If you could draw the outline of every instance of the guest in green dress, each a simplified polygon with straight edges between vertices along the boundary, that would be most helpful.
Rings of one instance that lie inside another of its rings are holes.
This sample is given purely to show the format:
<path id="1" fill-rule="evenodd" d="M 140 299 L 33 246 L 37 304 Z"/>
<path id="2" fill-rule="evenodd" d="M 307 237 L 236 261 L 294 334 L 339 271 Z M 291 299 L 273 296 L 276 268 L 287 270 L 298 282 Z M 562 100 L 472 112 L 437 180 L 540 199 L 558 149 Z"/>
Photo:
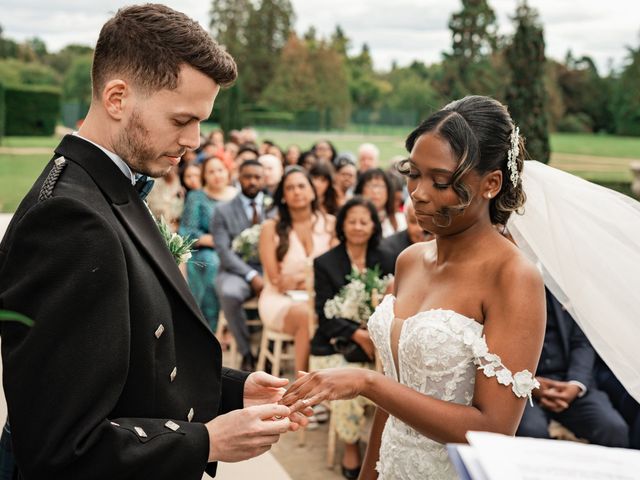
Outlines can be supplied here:
<path id="1" fill-rule="evenodd" d="M 214 282 L 219 266 L 219 258 L 215 248 L 215 240 L 209 231 L 209 224 L 218 203 L 230 200 L 237 194 L 236 189 L 229 185 L 229 172 L 222 161 L 216 157 L 210 157 L 202 163 L 202 189 L 190 191 L 187 196 L 179 231 L 181 235 L 197 239 L 192 257 L 187 264 L 187 281 L 196 300 L 214 333 L 217 327 L 219 308 L 219 303 L 214 286 Z"/>

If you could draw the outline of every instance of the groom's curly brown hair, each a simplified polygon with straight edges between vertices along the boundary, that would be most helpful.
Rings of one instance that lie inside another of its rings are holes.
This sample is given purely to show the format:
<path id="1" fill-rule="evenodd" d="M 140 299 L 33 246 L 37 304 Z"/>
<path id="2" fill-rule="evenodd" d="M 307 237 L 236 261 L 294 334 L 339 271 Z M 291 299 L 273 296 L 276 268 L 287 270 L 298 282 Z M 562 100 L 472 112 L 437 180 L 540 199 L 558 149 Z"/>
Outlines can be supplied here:
<path id="1" fill-rule="evenodd" d="M 92 86 L 94 98 L 99 98 L 104 87 L 111 78 L 121 78 L 148 92 L 152 92 L 162 89 L 175 89 L 178 85 L 180 67 L 186 64 L 205 74 L 222 87 L 231 85 L 237 77 L 237 68 L 234 60 L 198 23 L 182 13 L 160 4 L 145 4 L 126 7 L 118 10 L 114 17 L 107 21 L 101 30 L 95 49 L 92 70 Z"/>

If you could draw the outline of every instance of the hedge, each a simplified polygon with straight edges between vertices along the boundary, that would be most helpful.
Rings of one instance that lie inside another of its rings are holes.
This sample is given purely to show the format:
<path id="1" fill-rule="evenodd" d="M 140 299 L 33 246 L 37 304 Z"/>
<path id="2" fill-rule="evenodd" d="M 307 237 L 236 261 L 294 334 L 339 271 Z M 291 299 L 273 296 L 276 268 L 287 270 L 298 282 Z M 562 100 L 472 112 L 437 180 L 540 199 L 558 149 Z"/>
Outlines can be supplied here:
<path id="1" fill-rule="evenodd" d="M 0 144 L 4 135 L 5 127 L 5 97 L 3 84 L 0 81 Z"/>
<path id="2" fill-rule="evenodd" d="M 61 95 L 60 90 L 53 87 L 20 85 L 22 86 L 6 86 L 4 98 L 5 102 L 5 134 L 16 136 L 50 136 L 54 134 L 56 123 L 59 117 Z"/>

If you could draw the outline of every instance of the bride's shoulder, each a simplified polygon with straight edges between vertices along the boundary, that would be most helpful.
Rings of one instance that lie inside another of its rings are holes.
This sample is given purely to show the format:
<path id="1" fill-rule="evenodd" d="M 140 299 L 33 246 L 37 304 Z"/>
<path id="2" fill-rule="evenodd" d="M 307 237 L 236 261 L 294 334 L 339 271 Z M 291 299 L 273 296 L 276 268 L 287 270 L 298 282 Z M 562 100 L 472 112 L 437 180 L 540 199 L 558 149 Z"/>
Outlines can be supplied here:
<path id="1" fill-rule="evenodd" d="M 502 253 L 496 261 L 495 284 L 502 292 L 506 291 L 511 292 L 515 295 L 534 292 L 544 292 L 544 285 L 541 272 L 538 267 L 525 256 L 515 245 L 510 244 Z"/>
<path id="2" fill-rule="evenodd" d="M 432 241 L 416 243 L 408 247 L 400 253 L 396 261 L 396 274 L 405 269 L 422 263 L 418 262 L 426 255 L 435 255 L 436 249 L 436 244 L 435 240 L 430 240 Z"/>

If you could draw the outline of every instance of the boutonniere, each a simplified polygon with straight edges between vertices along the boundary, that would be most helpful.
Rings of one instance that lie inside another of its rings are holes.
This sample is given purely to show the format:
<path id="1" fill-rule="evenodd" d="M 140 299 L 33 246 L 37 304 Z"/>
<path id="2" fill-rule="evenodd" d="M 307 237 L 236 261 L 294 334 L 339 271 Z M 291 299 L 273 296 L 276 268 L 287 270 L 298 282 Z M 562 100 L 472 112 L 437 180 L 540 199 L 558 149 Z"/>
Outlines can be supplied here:
<path id="1" fill-rule="evenodd" d="M 196 243 L 196 239 L 186 238 L 172 231 L 163 216 L 156 223 L 165 242 L 177 265 L 187 262 L 191 257 L 194 250 L 192 247 Z"/>
<path id="2" fill-rule="evenodd" d="M 273 199 L 269 196 L 265 195 L 263 198 L 263 207 L 266 208 L 270 207 L 273 203 Z"/>

